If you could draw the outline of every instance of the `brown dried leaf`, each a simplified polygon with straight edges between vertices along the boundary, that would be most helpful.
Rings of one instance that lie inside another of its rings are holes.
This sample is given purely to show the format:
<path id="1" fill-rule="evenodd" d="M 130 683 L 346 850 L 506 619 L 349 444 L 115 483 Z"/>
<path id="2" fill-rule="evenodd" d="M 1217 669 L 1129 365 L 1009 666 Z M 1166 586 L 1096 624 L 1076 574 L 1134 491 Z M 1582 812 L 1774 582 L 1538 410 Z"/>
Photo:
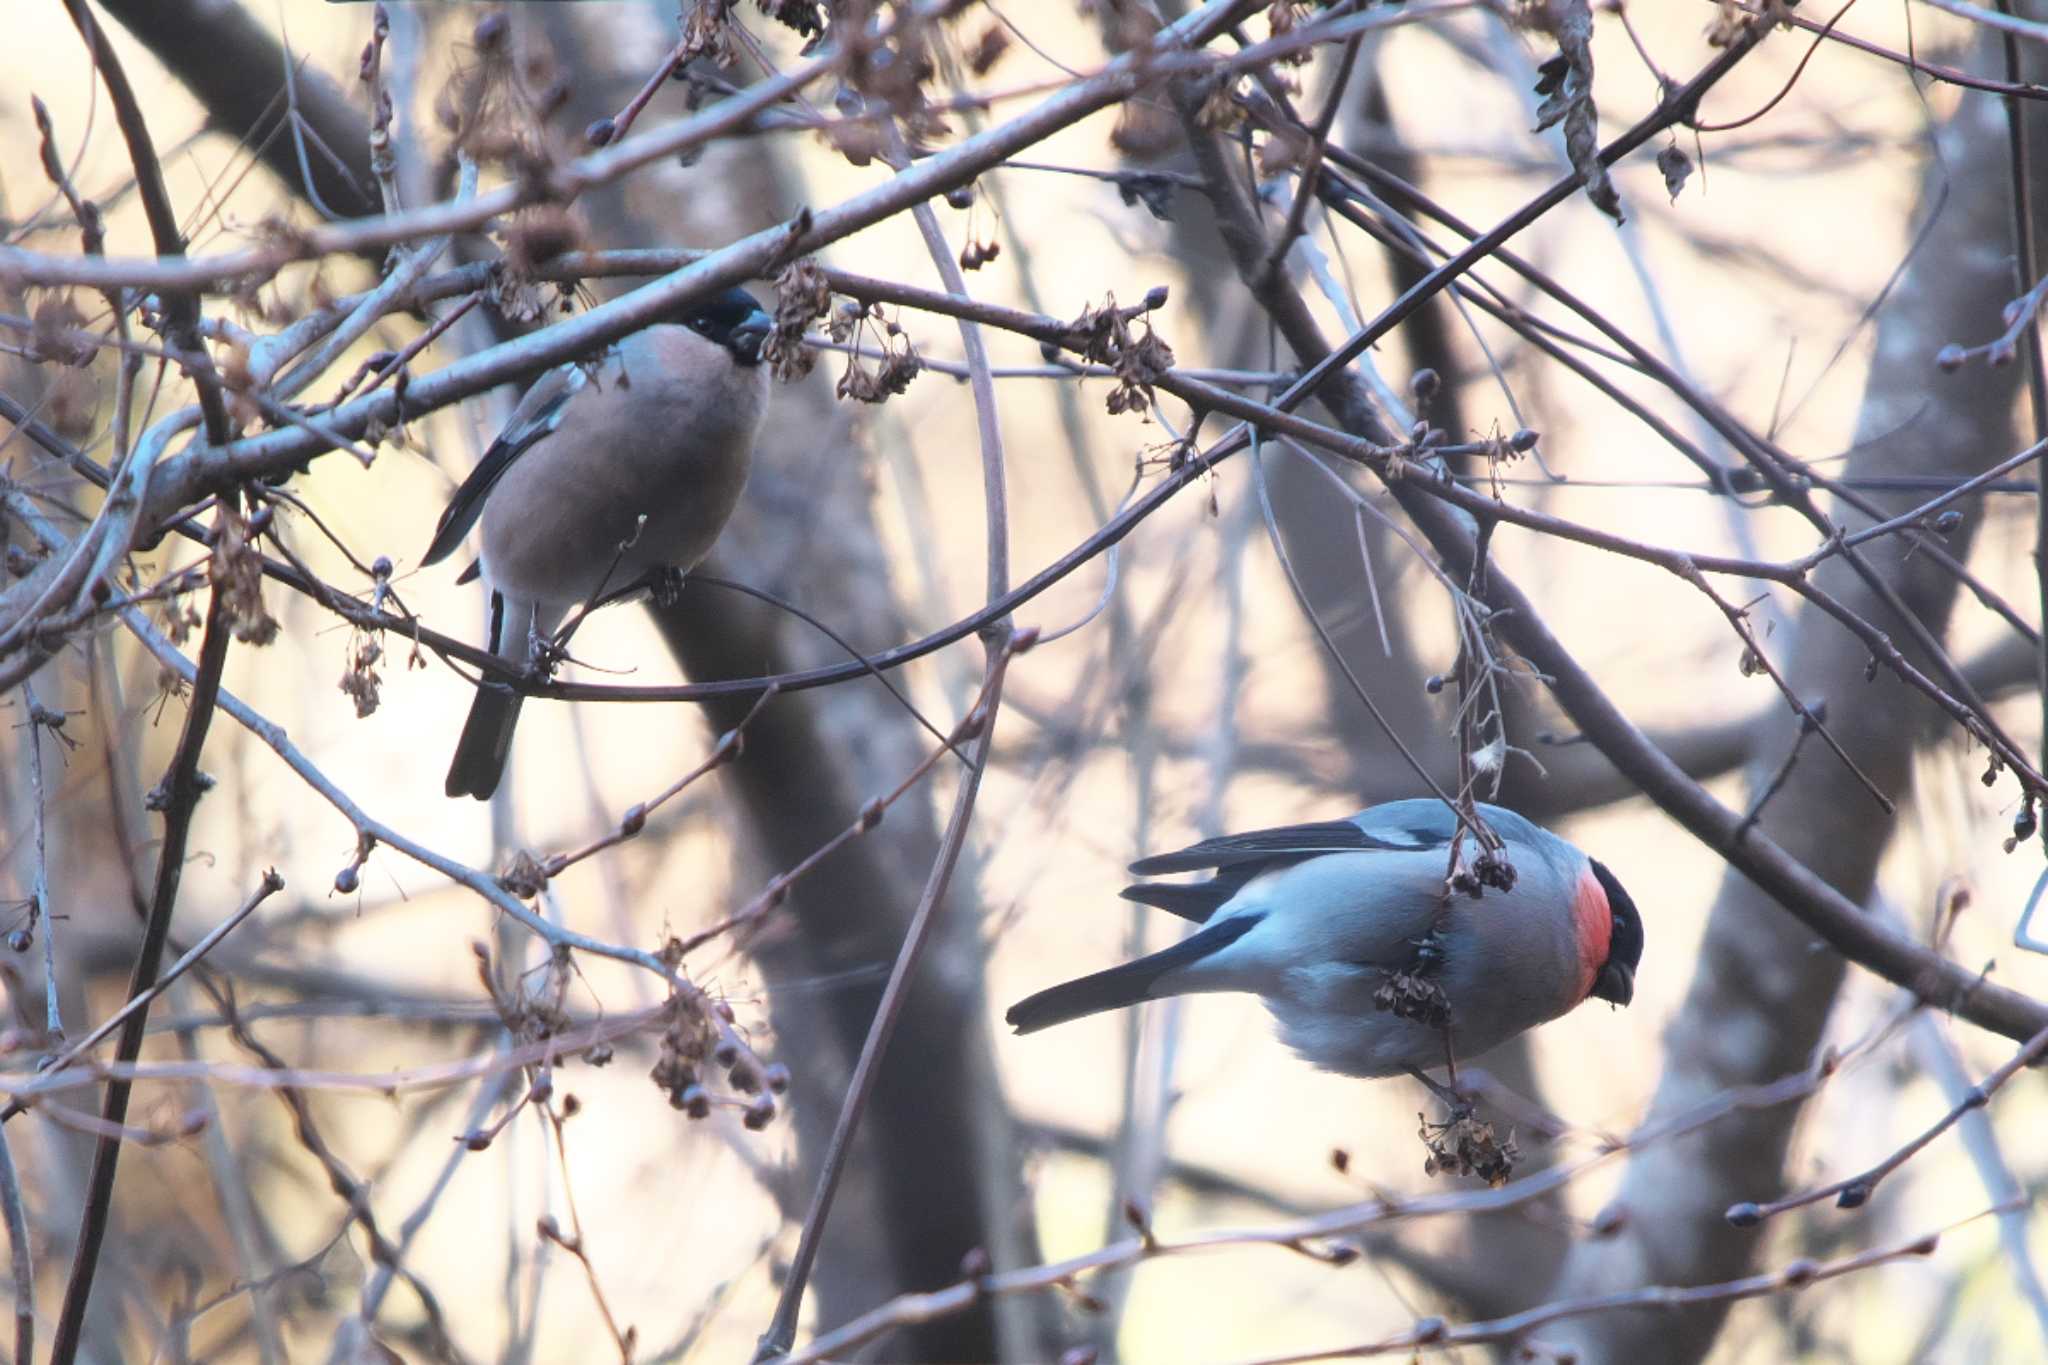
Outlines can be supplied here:
<path id="1" fill-rule="evenodd" d="M 739 48 L 732 31 L 731 11 L 734 0 L 696 0 L 683 23 L 683 43 L 686 57 L 705 57 L 721 67 L 732 67 L 739 61 Z"/>
<path id="2" fill-rule="evenodd" d="M 75 303 L 69 290 L 48 294 L 38 304 L 34 312 L 26 358 L 34 362 L 52 362 L 70 367 L 81 367 L 91 364 L 98 350 L 85 327 L 86 319 Z"/>
<path id="3" fill-rule="evenodd" d="M 210 580 L 216 593 L 221 595 L 224 612 L 238 641 L 259 647 L 275 641 L 280 625 L 267 611 L 262 597 L 262 557 L 255 544 L 251 522 L 234 501 L 226 501 L 218 535 L 210 557 Z"/>
<path id="4" fill-rule="evenodd" d="M 830 290 L 825 275 L 813 257 L 805 257 L 791 263 L 777 277 L 772 331 L 762 346 L 762 356 L 777 379 L 787 382 L 806 376 L 814 366 L 814 352 L 803 342 L 810 323 L 830 311 Z"/>
<path id="5" fill-rule="evenodd" d="M 1675 142 L 1661 149 L 1655 161 L 1663 178 L 1670 199 L 1674 203 L 1690 177 L 1693 168 L 1691 160 Z"/>
<path id="6" fill-rule="evenodd" d="M 380 700 L 381 678 L 374 665 L 382 658 L 382 647 L 373 636 L 360 635 L 351 650 L 348 664 L 337 686 L 353 701 L 358 719 L 366 718 L 377 710 Z"/>
<path id="7" fill-rule="evenodd" d="M 1585 187 L 1589 200 L 1618 224 L 1624 221 L 1618 195 L 1599 156 L 1597 109 L 1593 99 L 1594 68 L 1591 47 L 1592 24 L 1589 0 L 1555 0 L 1551 15 L 1560 52 L 1540 66 L 1536 92 L 1545 97 L 1539 106 L 1535 131 L 1542 131 L 1562 122 L 1567 155 Z"/>

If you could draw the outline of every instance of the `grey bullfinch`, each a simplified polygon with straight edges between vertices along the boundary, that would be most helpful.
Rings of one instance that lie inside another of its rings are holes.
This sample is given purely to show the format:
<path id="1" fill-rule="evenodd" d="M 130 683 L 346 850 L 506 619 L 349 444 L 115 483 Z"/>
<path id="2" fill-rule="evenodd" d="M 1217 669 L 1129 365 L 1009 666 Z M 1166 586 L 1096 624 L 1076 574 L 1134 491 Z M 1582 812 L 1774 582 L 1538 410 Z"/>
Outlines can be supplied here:
<path id="1" fill-rule="evenodd" d="M 1143 882 L 1125 889 L 1124 897 L 1167 910 L 1204 927 L 1164 951 L 1033 994 L 1010 1009 L 1006 1018 L 1020 1034 L 1150 999 L 1197 992 L 1242 991 L 1262 996 L 1286 1044 L 1318 1068 L 1361 1078 L 1413 1073 L 1491 1048 L 1592 998 L 1628 1005 L 1645 938 L 1636 906 L 1609 870 L 1571 844 L 1501 807 L 1479 805 L 1516 874 L 1509 889 L 1445 894 L 1455 816 L 1441 800 L 1415 799 L 1384 803 L 1342 820 L 1225 836 L 1132 864 L 1140 877 L 1213 868 L 1213 877 L 1196 883 Z"/>
<path id="2" fill-rule="evenodd" d="M 676 323 L 657 323 L 625 338 L 593 362 L 564 365 L 543 375 L 521 399 L 504 429 L 453 497 L 421 562 L 430 566 L 451 554 L 481 519 L 482 556 L 458 581 L 481 574 L 491 589 L 490 650 L 523 668 L 576 604 L 650 582 L 663 571 L 686 572 L 707 554 L 734 509 L 746 482 L 769 385 L 759 352 L 773 325 L 749 293 L 736 287 L 686 306 Z M 487 799 L 500 783 L 523 697 L 511 688 L 485 679 L 479 685 L 446 778 L 446 793 Z"/>

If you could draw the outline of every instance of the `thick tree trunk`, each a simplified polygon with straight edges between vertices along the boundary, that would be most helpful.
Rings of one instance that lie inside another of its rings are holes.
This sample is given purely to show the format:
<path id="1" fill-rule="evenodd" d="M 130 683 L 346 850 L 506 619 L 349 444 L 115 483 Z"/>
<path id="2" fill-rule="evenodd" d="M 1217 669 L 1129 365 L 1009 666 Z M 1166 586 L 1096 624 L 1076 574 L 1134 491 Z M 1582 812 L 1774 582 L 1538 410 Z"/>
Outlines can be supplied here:
<path id="1" fill-rule="evenodd" d="M 812 1281 L 817 1323 L 831 1327 L 899 1292 L 933 1290 L 958 1279 L 967 1253 L 984 1249 L 999 1269 L 1038 1259 L 1015 1135 L 995 1072 L 984 996 L 973 856 L 967 856 L 876 1083 Z M 929 797 L 917 792 L 801 882 L 751 950 L 770 981 L 870 974 L 826 991 L 769 996 L 779 1057 L 793 1068 L 800 1165 L 785 1211 L 801 1218 L 849 1076 L 939 844 Z M 873 519 L 865 455 L 822 367 L 806 382 L 777 386 L 743 504 L 704 573 L 734 578 L 793 599 L 865 648 L 896 642 L 906 633 Z M 856 684 L 778 697 L 747 731 L 744 757 L 728 771 L 761 879 L 797 864 L 857 819 L 864 802 L 899 783 L 932 741 L 878 684 Z M 712 148 L 699 163 L 637 178 L 631 195 L 597 194 L 585 206 L 605 245 L 720 242 L 786 218 L 808 201 L 775 141 Z M 667 643 L 692 679 L 755 675 L 844 660 L 837 647 L 752 599 L 700 584 L 654 615 Z M 668 42 L 654 14 L 563 7 L 544 16 L 558 56 L 575 74 L 567 126 L 579 127 L 622 106 Z M 1014 1299 L 984 1302 L 882 1342 L 883 1356 L 937 1362 L 1041 1357 L 1050 1353 L 1047 1304 Z M 714 731 L 737 724 L 750 701 L 704 708 Z"/>
<path id="2" fill-rule="evenodd" d="M 1845 473 L 1966 477 L 2007 454 L 2019 369 L 1972 364 L 1945 378 L 1932 375 L 1934 353 L 1951 339 L 1985 337 L 2000 327 L 2000 308 L 2014 295 L 2005 124 L 1996 99 L 1967 93 L 1940 131 L 1926 173 L 1924 203 L 1939 215 L 1881 316 L 1855 449 Z M 1746 879 L 1730 874 L 1713 909 L 1686 1001 L 1668 1036 L 1667 1058 L 1652 1112 L 1676 1114 L 1726 1090 L 1801 1070 L 1819 1047 L 1845 963 Z M 1731 1202 L 1768 1199 L 1779 1187 L 1799 1108 L 1785 1105 L 1734 1114 L 1691 1136 L 1651 1146 L 1633 1155 L 1614 1206 L 1621 1214 L 1614 1235 L 1577 1245 L 1549 1297 L 1569 1298 L 1650 1284 L 1686 1285 L 1740 1277 L 1756 1265 L 1766 1233 L 1730 1227 L 1723 1214 Z M 1800 614 L 1782 666 L 1798 695 L 1827 701 L 1827 726 L 1879 787 L 1903 804 L 1910 798 L 1912 750 L 1930 718 L 1928 702 L 1886 671 L 1866 682 L 1869 652 L 1844 630 L 1810 610 Z M 1820 742 L 1810 741 L 1760 820 L 1760 829 L 1851 899 L 1866 899 L 1897 820 L 1885 816 L 1859 782 Z M 1601 1314 L 1543 1329 L 1544 1344 L 1574 1350 L 1583 1361 L 1693 1361 L 1707 1354 L 1726 1316 L 1725 1303 L 1685 1310 Z M 1867 545 L 1865 556 L 1939 638 L 1958 584 L 1896 539 Z M 1905 631 L 1865 583 L 1837 557 L 1819 575 L 1822 586 L 1905 645 Z M 1783 709 L 1755 741 L 1748 770 L 1751 793 L 1760 792 L 1797 741 L 1798 720 Z M 1672 970 L 1680 965 L 1659 956 L 1654 921 L 1644 971 Z M 1915 494 L 1879 498 L 1888 516 L 1917 503 Z M 1973 519 L 1949 538 L 1950 549 L 1966 554 Z"/>

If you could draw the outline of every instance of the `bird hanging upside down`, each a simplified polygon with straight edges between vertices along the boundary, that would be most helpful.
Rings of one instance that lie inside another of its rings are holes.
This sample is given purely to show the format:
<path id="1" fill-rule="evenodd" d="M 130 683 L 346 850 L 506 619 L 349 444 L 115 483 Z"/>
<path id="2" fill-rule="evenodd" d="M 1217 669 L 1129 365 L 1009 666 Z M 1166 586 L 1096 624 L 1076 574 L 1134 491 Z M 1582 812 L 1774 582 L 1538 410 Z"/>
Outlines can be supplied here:
<path id="1" fill-rule="evenodd" d="M 1441 800 L 1411 799 L 1374 806 L 1348 819 L 1225 836 L 1131 864 L 1140 877 L 1212 869 L 1212 878 L 1196 883 L 1140 882 L 1122 894 L 1204 926 L 1182 942 L 1147 957 L 1041 991 L 1012 1006 L 1006 1019 L 1022 1035 L 1083 1016 L 1172 995 L 1237 990 L 1262 996 L 1286 1045 L 1320 1069 L 1362 1078 L 1411 1073 L 1444 1097 L 1456 1100 L 1422 1071 L 1481 1053 L 1592 998 L 1628 1005 L 1645 938 L 1636 906 L 1608 869 L 1572 845 L 1504 808 L 1480 804 L 1477 811 L 1505 845 L 1498 855 L 1515 869 L 1511 887 L 1470 896 L 1446 892 L 1446 871 L 1457 818 Z"/>

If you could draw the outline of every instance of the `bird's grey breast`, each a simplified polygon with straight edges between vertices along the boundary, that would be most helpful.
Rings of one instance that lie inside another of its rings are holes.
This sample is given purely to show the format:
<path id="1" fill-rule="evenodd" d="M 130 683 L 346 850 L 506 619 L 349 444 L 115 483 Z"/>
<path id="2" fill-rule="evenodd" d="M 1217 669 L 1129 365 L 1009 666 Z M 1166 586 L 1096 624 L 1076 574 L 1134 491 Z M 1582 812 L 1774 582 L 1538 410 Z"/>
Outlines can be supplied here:
<path id="1" fill-rule="evenodd" d="M 635 334 L 602 357 L 556 416 L 553 430 L 508 469 L 484 508 L 484 566 L 494 582 L 514 594 L 552 601 L 579 601 L 600 589 L 623 588 L 658 566 L 692 567 L 706 553 L 738 501 L 747 477 L 753 439 L 766 407 L 765 369 L 736 365 L 731 353 L 683 327 L 661 326 Z"/>
<path id="2" fill-rule="evenodd" d="M 1558 1017 L 1576 1004 L 1580 969 L 1573 907 L 1576 879 L 1569 870 L 1522 848 L 1512 890 L 1487 889 L 1477 899 L 1458 896 L 1447 906 L 1441 938 L 1445 950 L 1437 979 L 1453 1004 L 1453 1022 L 1462 1048 L 1476 1054 L 1525 1029 Z"/>
<path id="3" fill-rule="evenodd" d="M 642 443 L 641 477 L 650 536 L 669 550 L 659 561 L 687 567 L 703 556 L 736 505 L 750 473 L 752 447 L 767 406 L 768 372 L 766 365 L 740 365 L 728 350 L 683 327 L 663 326 L 637 333 L 622 351 L 622 383 L 633 387 L 636 409 L 661 439 Z"/>

